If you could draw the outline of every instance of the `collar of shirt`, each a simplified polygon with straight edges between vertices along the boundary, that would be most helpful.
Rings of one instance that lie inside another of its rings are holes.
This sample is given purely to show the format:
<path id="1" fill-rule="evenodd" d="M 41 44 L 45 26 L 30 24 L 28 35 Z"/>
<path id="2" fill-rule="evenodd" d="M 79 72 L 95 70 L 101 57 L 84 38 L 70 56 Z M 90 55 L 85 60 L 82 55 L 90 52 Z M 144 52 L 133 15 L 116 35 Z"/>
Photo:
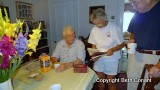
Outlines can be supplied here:
<path id="1" fill-rule="evenodd" d="M 65 40 L 63 40 L 64 42 L 63 43 L 63 47 L 68 48 L 66 44 Z M 75 41 L 74 39 L 74 41 L 70 48 L 77 46 L 74 44 L 76 44 Z"/>

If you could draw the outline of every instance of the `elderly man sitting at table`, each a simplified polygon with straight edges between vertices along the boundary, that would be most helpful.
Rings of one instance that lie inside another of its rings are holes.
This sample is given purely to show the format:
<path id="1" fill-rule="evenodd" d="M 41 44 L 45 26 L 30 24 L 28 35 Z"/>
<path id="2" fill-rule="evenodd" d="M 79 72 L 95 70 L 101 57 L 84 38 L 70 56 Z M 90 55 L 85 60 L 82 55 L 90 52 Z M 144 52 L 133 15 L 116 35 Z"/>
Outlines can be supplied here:
<path id="1" fill-rule="evenodd" d="M 53 53 L 51 58 L 52 62 L 56 62 L 59 61 L 60 63 L 60 67 L 59 65 L 56 69 L 57 72 L 59 72 L 63 71 L 71 67 L 73 67 L 74 64 L 80 64 L 84 61 L 86 54 L 85 50 L 85 46 L 84 46 L 83 42 L 77 39 L 75 39 L 75 33 L 73 27 L 69 26 L 67 26 L 63 28 L 63 35 L 64 39 L 58 42 L 54 52 Z"/>

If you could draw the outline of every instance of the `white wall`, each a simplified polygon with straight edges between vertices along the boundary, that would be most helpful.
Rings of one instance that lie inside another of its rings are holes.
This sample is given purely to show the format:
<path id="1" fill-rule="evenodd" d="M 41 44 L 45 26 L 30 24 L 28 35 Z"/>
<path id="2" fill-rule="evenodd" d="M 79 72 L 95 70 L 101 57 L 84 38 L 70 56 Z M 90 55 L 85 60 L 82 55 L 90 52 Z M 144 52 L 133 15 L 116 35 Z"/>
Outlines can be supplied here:
<path id="1" fill-rule="evenodd" d="M 107 1 L 105 0 L 78 0 L 78 12 L 79 10 L 78 15 L 78 27 L 79 31 L 78 29 L 78 35 L 81 36 L 86 36 L 84 37 L 88 36 L 90 31 L 93 26 L 92 24 L 89 24 L 89 6 L 92 6 L 105 5 L 107 4 Z"/>
<path id="2" fill-rule="evenodd" d="M 41 20 L 45 21 L 45 22 L 47 26 L 48 29 L 49 27 L 49 15 L 48 4 L 48 0 L 30 0 L 35 2 L 34 5 L 34 19 L 37 20 Z M 28 1 L 29 0 L 27 0 L 27 1 Z"/>
<path id="3" fill-rule="evenodd" d="M 93 25 L 89 23 L 89 6 L 94 6 L 105 5 L 105 12 L 106 10 L 108 20 L 117 24 L 122 28 L 123 12 L 123 10 L 124 0 L 78 0 L 78 12 L 79 10 L 78 15 L 78 32 L 79 30 L 78 34 L 79 36 L 83 36 L 87 37 L 89 35 L 90 31 L 93 26 Z M 111 19 L 112 16 L 115 16 L 115 19 Z"/>

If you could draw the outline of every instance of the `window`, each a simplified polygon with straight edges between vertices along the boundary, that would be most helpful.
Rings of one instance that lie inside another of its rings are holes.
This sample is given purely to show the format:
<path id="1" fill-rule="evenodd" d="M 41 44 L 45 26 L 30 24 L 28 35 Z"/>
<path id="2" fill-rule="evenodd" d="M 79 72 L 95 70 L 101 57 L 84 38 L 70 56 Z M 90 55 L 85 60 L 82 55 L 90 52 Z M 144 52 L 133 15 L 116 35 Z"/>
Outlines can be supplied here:
<path id="1" fill-rule="evenodd" d="M 123 21 L 123 32 L 127 32 L 128 27 L 131 20 L 134 14 L 133 12 L 126 11 L 124 12 Z"/>

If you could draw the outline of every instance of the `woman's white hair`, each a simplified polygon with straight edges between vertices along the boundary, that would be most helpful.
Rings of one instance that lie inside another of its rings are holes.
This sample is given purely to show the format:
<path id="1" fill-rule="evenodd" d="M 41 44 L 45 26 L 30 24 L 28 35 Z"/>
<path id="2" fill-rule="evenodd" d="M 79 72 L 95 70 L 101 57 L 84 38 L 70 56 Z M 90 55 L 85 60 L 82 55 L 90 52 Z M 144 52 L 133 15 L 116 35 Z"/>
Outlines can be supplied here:
<path id="1" fill-rule="evenodd" d="M 63 29 L 63 36 L 66 36 L 66 32 L 69 31 L 70 31 L 74 32 L 74 28 L 72 26 L 68 25 L 67 27 L 66 25 Z"/>
<path id="2" fill-rule="evenodd" d="M 95 19 L 100 19 L 107 20 L 107 16 L 104 10 L 105 9 L 99 8 L 95 10 L 94 10 L 90 16 L 90 20 L 93 21 Z"/>

